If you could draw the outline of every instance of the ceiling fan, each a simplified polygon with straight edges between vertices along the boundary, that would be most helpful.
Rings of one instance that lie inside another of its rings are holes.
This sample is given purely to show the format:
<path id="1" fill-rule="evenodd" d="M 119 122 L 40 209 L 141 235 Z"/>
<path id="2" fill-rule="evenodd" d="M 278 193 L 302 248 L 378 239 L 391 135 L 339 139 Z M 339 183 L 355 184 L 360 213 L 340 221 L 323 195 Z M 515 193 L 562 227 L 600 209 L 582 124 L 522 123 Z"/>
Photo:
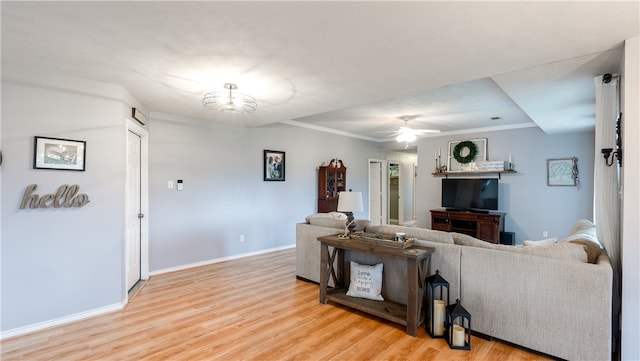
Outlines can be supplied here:
<path id="1" fill-rule="evenodd" d="M 429 133 L 440 133 L 440 130 L 432 129 L 415 129 L 408 126 L 408 120 L 416 118 L 418 116 L 402 116 L 397 118 L 404 121 L 404 125 L 390 135 L 390 137 L 395 137 L 396 141 L 401 142 L 409 143 L 415 141 L 418 135 Z"/>

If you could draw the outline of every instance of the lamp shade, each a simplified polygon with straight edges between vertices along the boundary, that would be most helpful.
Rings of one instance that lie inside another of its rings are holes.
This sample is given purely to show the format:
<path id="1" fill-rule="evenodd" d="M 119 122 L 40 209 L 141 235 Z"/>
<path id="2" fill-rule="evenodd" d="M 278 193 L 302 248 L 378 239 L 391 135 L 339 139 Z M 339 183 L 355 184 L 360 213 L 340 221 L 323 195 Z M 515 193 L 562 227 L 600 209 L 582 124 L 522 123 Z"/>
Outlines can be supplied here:
<path id="1" fill-rule="evenodd" d="M 340 192 L 339 195 L 338 202 L 337 211 L 342 212 L 358 212 L 363 211 L 363 207 L 362 194 L 361 192 Z"/>

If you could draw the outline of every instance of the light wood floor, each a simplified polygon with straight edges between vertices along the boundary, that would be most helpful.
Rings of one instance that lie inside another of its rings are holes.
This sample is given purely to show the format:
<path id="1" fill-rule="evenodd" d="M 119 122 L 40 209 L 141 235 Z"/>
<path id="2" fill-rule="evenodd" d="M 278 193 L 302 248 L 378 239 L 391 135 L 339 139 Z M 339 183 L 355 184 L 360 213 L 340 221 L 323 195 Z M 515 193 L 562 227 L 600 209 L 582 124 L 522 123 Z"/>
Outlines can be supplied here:
<path id="1" fill-rule="evenodd" d="M 152 277 L 131 301 L 124 310 L 2 341 L 1 360 L 14 360 L 493 360 L 545 360 L 545 357 L 500 343 L 472 337 L 472 351 L 450 350 L 443 339 L 431 339 L 421 326 L 417 337 L 409 337 L 402 326 L 334 305 L 323 305 L 318 302 L 318 285 L 295 279 L 295 251 L 291 249 Z"/>

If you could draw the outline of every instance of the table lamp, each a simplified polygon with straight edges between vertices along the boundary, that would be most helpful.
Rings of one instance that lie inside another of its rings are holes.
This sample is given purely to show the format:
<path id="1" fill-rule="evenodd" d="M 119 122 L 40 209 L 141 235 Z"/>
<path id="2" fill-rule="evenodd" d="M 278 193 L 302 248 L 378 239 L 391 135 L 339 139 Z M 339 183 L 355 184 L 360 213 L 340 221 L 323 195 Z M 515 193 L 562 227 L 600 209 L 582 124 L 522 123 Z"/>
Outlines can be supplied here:
<path id="1" fill-rule="evenodd" d="M 338 237 L 345 239 L 350 238 L 349 234 L 356 226 L 355 220 L 352 212 L 358 212 L 363 211 L 362 192 L 346 192 L 342 191 L 344 192 L 339 192 L 337 211 L 343 212 L 347 215 L 347 219 L 345 223 L 345 234 Z"/>

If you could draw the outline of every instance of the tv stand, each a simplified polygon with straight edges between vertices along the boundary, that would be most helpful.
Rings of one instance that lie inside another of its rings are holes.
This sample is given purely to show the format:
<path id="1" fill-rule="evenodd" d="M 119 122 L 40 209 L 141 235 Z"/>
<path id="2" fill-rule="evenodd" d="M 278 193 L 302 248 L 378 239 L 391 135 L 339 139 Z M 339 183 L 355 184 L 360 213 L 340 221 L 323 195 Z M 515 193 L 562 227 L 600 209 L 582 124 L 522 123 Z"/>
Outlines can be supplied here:
<path id="1" fill-rule="evenodd" d="M 488 214 L 491 212 L 487 210 L 463 209 L 453 208 L 446 208 L 445 211 L 450 212 L 462 212 L 473 213 L 484 214 Z"/>
<path id="2" fill-rule="evenodd" d="M 500 233 L 504 231 L 504 221 L 505 213 L 497 212 L 475 211 L 450 210 L 446 209 L 435 209 L 431 211 L 432 229 L 450 232 L 456 232 L 466 234 L 491 243 L 500 243 Z"/>

